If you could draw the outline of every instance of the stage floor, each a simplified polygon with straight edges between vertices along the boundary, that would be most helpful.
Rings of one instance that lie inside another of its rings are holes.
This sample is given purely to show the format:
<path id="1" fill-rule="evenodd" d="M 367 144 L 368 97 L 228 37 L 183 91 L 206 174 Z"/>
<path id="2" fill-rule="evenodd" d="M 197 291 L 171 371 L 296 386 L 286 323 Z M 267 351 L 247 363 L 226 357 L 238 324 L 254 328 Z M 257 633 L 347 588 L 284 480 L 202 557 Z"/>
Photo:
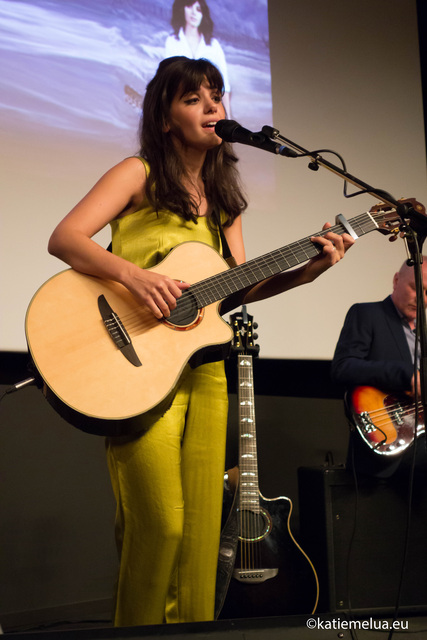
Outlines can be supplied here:
<path id="1" fill-rule="evenodd" d="M 345 612 L 332 615 L 322 614 L 307 616 L 297 616 L 228 620 L 222 620 L 214 622 L 122 628 L 113 628 L 109 621 L 96 620 L 81 622 L 69 622 L 55 623 L 50 626 L 46 625 L 44 629 L 20 631 L 5 630 L 5 636 L 9 635 L 15 640 L 41 640 L 68 639 L 85 640 L 140 639 L 148 640 L 161 637 L 177 640 L 218 640 L 311 640 L 335 638 L 346 640 L 377 640 L 390 637 L 391 624 L 395 624 L 392 638 L 410 640 L 424 640 L 427 636 L 427 615 L 403 615 L 393 622 L 393 618 L 376 613 L 359 616 L 350 616 Z"/>

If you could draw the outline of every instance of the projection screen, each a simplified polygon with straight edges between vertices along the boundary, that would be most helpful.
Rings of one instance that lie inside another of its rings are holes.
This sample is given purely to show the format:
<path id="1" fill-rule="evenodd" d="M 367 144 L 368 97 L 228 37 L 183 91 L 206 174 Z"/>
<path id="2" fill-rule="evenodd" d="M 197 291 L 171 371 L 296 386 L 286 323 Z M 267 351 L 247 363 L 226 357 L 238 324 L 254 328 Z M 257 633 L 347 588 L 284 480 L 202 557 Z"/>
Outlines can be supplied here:
<path id="1" fill-rule="evenodd" d="M 26 351 L 24 324 L 26 308 L 35 292 L 47 279 L 67 266 L 47 254 L 47 241 L 54 227 L 110 166 L 137 151 L 136 134 L 143 91 L 165 53 L 165 42 L 171 34 L 171 0 L 68 0 L 0 0 L 0 102 L 2 183 L 1 198 L 1 293 L 3 302 L 0 351 Z M 208 0 L 217 40 L 224 55 L 230 90 L 230 117 L 255 132 L 271 124 L 286 137 L 309 150 L 319 150 L 328 161 L 339 164 L 337 153 L 344 158 L 349 173 L 397 198 L 409 196 L 426 203 L 427 193 L 423 114 L 415 0 L 393 3 L 388 0 L 269 0 Z M 392 276 L 406 256 L 404 241 L 390 243 L 384 235 L 374 232 L 359 239 L 343 261 L 314 282 L 248 308 L 258 323 L 262 358 L 330 359 L 347 309 L 355 302 L 382 299 L 390 292 Z M 279 157 L 251 147 L 235 144 L 250 205 L 243 222 L 248 260 L 320 231 L 323 224 L 341 213 L 348 219 L 370 209 L 377 201 L 369 195 L 344 198 L 342 179 L 325 169 L 310 170 L 307 159 Z M 95 238 L 104 246 L 109 245 L 108 229 Z"/>

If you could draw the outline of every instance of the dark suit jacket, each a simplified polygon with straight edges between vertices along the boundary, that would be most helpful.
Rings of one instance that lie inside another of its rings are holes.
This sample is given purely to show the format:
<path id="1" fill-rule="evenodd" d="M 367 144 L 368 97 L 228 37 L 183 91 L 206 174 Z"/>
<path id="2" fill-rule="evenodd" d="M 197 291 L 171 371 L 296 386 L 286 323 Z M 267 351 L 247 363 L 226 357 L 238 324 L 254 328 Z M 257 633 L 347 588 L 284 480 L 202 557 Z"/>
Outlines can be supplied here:
<path id="1" fill-rule="evenodd" d="M 399 316 L 392 301 L 390 296 L 381 302 L 354 304 L 348 312 L 336 348 L 332 363 L 331 374 L 334 381 L 349 387 L 364 385 L 374 386 L 385 392 L 392 392 L 407 391 L 411 389 L 411 380 L 413 373 L 413 366 L 410 352 Z"/>
<path id="2" fill-rule="evenodd" d="M 399 316 L 390 296 L 381 302 L 354 304 L 348 312 L 336 348 L 331 367 L 332 380 L 348 388 L 363 385 L 373 386 L 387 393 L 407 391 L 411 389 L 411 380 L 414 371 L 410 352 Z M 395 458 L 382 456 L 370 451 L 369 447 L 362 441 L 358 433 L 352 433 L 350 440 L 347 467 L 355 467 L 357 471 L 379 477 L 388 477 L 395 473 L 402 460 L 402 456 Z"/>

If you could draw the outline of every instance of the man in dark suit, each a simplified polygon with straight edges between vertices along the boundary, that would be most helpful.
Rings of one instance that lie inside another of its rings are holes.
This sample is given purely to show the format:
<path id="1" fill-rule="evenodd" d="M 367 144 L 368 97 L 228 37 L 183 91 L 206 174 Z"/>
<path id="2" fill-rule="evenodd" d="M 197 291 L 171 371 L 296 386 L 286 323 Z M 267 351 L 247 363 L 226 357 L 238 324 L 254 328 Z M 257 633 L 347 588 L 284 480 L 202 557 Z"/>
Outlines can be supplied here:
<path id="1" fill-rule="evenodd" d="M 405 392 L 409 397 L 414 397 L 416 386 L 420 392 L 419 373 L 414 373 L 416 297 L 414 269 L 405 262 L 393 278 L 393 293 L 381 302 L 354 304 L 348 312 L 336 348 L 331 369 L 332 380 L 349 388 L 361 385 L 373 386 L 387 393 Z M 353 462 L 358 471 L 381 477 L 387 477 L 395 472 L 402 460 L 402 456 L 397 457 L 381 456 L 372 452 L 356 433 L 351 433 L 348 463 L 351 467 Z M 424 305 L 427 301 L 427 257 L 423 261 L 422 267 L 424 286 Z"/>
<path id="2" fill-rule="evenodd" d="M 397 602 L 406 606 L 424 606 L 427 601 L 427 577 L 425 569 L 427 561 L 427 461 L 425 437 L 421 436 L 416 439 L 416 447 L 411 446 L 393 455 L 382 455 L 371 449 L 358 430 L 351 430 L 346 465 L 347 473 L 339 476 L 343 486 L 335 489 L 340 499 L 333 514 L 341 513 L 341 528 L 332 529 L 340 536 L 338 549 L 345 549 L 348 544 L 345 579 L 353 604 L 366 603 L 375 608 L 395 607 Z M 381 302 L 354 304 L 348 312 L 336 348 L 332 364 L 332 378 L 348 389 L 357 386 L 372 386 L 387 394 L 405 393 L 412 398 L 419 383 L 418 367 L 414 367 L 416 304 L 414 269 L 405 263 L 393 278 L 393 289 L 391 295 Z M 427 259 L 425 256 L 422 268 L 424 284 L 424 305 L 426 301 L 427 273 Z M 344 515 L 343 496 L 348 510 Z"/>

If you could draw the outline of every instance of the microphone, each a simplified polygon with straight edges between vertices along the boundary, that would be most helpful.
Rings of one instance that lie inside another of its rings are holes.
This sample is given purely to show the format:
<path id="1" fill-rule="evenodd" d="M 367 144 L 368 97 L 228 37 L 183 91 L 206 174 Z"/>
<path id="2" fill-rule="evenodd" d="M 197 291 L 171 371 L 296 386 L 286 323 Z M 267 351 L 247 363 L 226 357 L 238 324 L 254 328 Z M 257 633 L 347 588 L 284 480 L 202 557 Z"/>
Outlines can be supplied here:
<path id="1" fill-rule="evenodd" d="M 289 157 L 297 157 L 298 153 L 272 140 L 262 132 L 252 132 L 233 120 L 227 120 L 223 119 L 218 121 L 215 126 L 215 133 L 226 142 L 236 142 L 259 148 L 272 153 Z"/>

